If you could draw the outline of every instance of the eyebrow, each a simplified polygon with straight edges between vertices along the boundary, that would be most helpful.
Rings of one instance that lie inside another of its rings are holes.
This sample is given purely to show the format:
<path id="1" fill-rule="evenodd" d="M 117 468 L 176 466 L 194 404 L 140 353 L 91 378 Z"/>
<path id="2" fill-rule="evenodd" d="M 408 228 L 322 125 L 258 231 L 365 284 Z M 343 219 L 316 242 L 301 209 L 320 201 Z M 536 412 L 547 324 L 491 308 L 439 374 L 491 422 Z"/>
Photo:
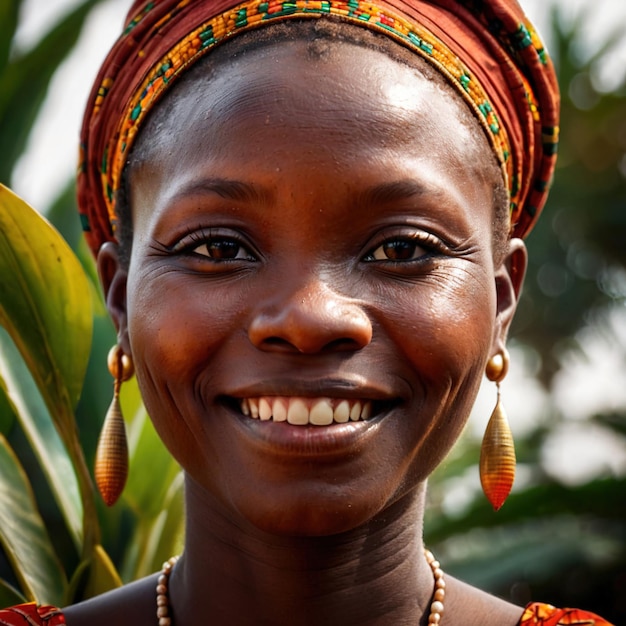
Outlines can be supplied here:
<path id="1" fill-rule="evenodd" d="M 177 192 L 174 198 L 176 200 L 200 194 L 215 194 L 225 199 L 241 202 L 259 203 L 269 205 L 273 195 L 270 191 L 259 186 L 236 180 L 223 178 L 204 178 L 192 182 Z M 425 184 L 409 179 L 404 179 L 375 185 L 359 192 L 358 197 L 358 204 L 373 207 L 400 200 L 428 195 L 437 197 L 442 195 L 442 190 L 434 186 Z"/>
<path id="2" fill-rule="evenodd" d="M 404 179 L 379 184 L 371 187 L 363 191 L 359 194 L 359 200 L 365 205 L 369 205 L 374 206 L 399 200 L 428 195 L 433 196 L 440 196 L 442 191 L 436 187 L 430 185 L 426 185 L 410 179 Z"/>
<path id="3" fill-rule="evenodd" d="M 184 187 L 176 193 L 174 200 L 178 200 L 190 196 L 206 194 L 215 194 L 225 199 L 242 202 L 265 203 L 269 201 L 271 194 L 269 191 L 261 187 L 235 180 L 222 178 L 206 178 L 194 181 Z"/>

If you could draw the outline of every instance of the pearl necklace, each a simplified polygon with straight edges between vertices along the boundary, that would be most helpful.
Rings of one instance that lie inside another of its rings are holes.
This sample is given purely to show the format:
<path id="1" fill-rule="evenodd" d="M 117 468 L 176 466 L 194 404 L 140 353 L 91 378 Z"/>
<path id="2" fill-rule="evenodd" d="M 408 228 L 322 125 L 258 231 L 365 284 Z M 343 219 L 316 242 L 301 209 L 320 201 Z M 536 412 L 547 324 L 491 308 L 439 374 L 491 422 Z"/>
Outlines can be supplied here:
<path id="1" fill-rule="evenodd" d="M 157 614 L 158 622 L 159 626 L 172 626 L 172 620 L 169 614 L 169 598 L 168 589 L 169 577 L 174 566 L 180 556 L 174 556 L 163 564 L 162 571 L 157 580 L 156 592 Z"/>
<path id="2" fill-rule="evenodd" d="M 439 562 L 429 550 L 424 549 L 424 553 L 427 561 L 431 568 L 435 582 L 434 586 L 435 588 L 433 596 L 433 600 L 431 604 L 428 624 L 440 624 L 444 608 L 443 602 L 445 597 L 445 586 L 444 575 Z"/>
<path id="3" fill-rule="evenodd" d="M 163 564 L 162 571 L 158 578 L 156 589 L 157 616 L 159 626 L 172 626 L 172 619 L 169 614 L 169 595 L 168 590 L 169 578 L 175 564 L 180 557 L 176 556 L 171 558 Z M 441 618 L 444 610 L 445 584 L 443 572 L 439 563 L 431 552 L 425 549 L 424 553 L 427 561 L 432 570 L 435 583 L 435 588 L 428 621 L 428 625 L 437 625 L 441 623 Z"/>

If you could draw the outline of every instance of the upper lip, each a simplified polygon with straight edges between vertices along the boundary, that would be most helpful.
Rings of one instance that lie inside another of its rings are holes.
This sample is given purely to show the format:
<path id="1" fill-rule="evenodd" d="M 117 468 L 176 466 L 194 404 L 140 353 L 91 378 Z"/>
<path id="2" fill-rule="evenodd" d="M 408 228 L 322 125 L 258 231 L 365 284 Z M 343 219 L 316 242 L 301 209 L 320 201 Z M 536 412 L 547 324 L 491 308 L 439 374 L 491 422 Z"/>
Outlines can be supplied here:
<path id="1" fill-rule="evenodd" d="M 233 398 L 248 398 L 277 396 L 286 397 L 308 397 L 312 398 L 323 397 L 345 399 L 383 401 L 384 402 L 398 400 L 400 395 L 383 387 L 344 378 L 305 380 L 266 380 L 236 387 L 220 395 Z"/>

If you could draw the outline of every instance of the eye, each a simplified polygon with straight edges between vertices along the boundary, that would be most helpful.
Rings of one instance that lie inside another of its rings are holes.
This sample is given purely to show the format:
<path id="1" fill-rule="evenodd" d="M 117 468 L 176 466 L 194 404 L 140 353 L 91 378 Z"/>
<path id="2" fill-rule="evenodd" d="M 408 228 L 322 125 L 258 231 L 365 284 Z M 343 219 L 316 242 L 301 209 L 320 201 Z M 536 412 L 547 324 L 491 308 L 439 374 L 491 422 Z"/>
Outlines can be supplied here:
<path id="1" fill-rule="evenodd" d="M 440 239 L 431 233 L 419 230 L 402 228 L 402 232 L 395 234 L 390 233 L 375 247 L 364 257 L 363 261 L 370 262 L 407 263 L 419 261 L 428 258 L 434 254 L 443 252 L 444 246 Z"/>
<path id="2" fill-rule="evenodd" d="M 217 263 L 225 263 L 239 261 L 257 261 L 256 256 L 250 251 L 250 247 L 243 242 L 240 235 L 231 231 L 223 232 L 219 229 L 200 228 L 189 233 L 171 248 L 171 252 L 199 261 Z"/>
<path id="3" fill-rule="evenodd" d="M 215 261 L 248 260 L 254 260 L 254 258 L 246 248 L 236 240 L 227 238 L 212 238 L 194 247 L 189 247 L 188 251 L 194 254 L 207 257 Z"/>
<path id="4" fill-rule="evenodd" d="M 408 238 L 397 238 L 386 241 L 371 252 L 366 258 L 366 260 L 377 261 L 409 261 L 417 259 L 427 254 L 427 250 L 416 241 Z"/>

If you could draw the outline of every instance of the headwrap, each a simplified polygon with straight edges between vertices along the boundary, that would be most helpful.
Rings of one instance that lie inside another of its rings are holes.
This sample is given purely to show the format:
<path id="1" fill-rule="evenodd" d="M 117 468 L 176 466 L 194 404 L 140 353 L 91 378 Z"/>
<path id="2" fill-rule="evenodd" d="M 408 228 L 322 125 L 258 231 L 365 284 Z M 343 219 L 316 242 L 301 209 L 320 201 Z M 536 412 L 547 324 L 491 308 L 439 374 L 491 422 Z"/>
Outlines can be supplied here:
<path id="1" fill-rule="evenodd" d="M 247 30 L 289 19 L 340 19 L 387 35 L 428 61 L 448 79 L 474 113 L 487 136 L 504 173 L 511 204 L 511 235 L 523 237 L 531 230 L 545 202 L 556 159 L 559 95 L 554 69 L 538 36 L 515 0 L 249 0 L 236 4 L 231 0 L 135 0 L 127 19 L 125 29 L 106 59 L 92 89 L 82 127 L 78 191 L 79 210 L 88 242 L 95 255 L 104 241 L 115 240 L 116 194 L 128 155 L 147 114 L 180 75 L 213 47 Z"/>

